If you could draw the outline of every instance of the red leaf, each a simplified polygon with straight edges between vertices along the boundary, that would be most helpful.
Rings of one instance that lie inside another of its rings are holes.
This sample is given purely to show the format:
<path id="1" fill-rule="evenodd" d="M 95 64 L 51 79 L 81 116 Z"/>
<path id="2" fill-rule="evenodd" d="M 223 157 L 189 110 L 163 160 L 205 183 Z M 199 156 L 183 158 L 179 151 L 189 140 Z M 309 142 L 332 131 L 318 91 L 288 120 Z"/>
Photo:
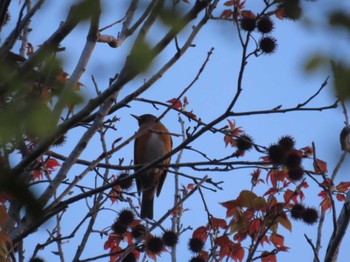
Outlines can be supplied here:
<path id="1" fill-rule="evenodd" d="M 260 183 L 260 182 L 265 183 L 263 179 L 260 178 L 261 170 L 262 169 L 257 168 L 259 169 L 254 170 L 252 174 L 250 175 L 252 176 L 251 181 L 254 186 Z"/>
<path id="2" fill-rule="evenodd" d="M 341 192 L 345 192 L 349 190 L 350 184 L 350 182 L 340 182 L 336 187 L 337 190 Z"/>
<path id="3" fill-rule="evenodd" d="M 272 233 L 270 237 L 270 240 L 276 248 L 279 248 L 284 246 L 284 238 L 283 236 L 276 233 Z"/>
<path id="4" fill-rule="evenodd" d="M 203 226 L 199 227 L 194 231 L 192 236 L 194 237 L 192 238 L 197 238 L 201 239 L 204 243 L 206 240 L 208 235 L 207 231 L 207 227 Z"/>
<path id="5" fill-rule="evenodd" d="M 276 192 L 276 188 L 272 187 L 271 188 L 263 194 L 265 195 L 263 196 L 271 195 L 275 193 Z"/>
<path id="6" fill-rule="evenodd" d="M 263 253 L 262 251 L 261 257 L 262 255 L 261 262 L 277 262 L 277 260 L 276 255 L 270 253 L 266 251 L 264 251 Z"/>
<path id="7" fill-rule="evenodd" d="M 232 0 L 224 2 L 224 6 L 232 6 L 236 4 L 236 0 Z"/>
<path id="8" fill-rule="evenodd" d="M 236 146 L 236 142 L 234 138 L 233 137 L 229 135 L 225 135 L 224 138 L 225 145 L 227 148 L 227 145 L 231 145 L 232 147 Z"/>
<path id="9" fill-rule="evenodd" d="M 110 234 L 108 238 L 104 244 L 104 248 L 105 250 L 107 249 L 111 249 L 111 248 L 119 246 L 120 241 L 121 243 L 121 238 L 115 235 Z"/>
<path id="10" fill-rule="evenodd" d="M 313 153 L 313 148 L 310 146 L 305 147 L 301 148 L 302 153 L 303 151 L 303 156 L 307 158 L 308 157 L 310 157 Z"/>
<path id="11" fill-rule="evenodd" d="M 327 173 L 328 169 L 327 171 L 327 163 L 325 161 L 318 159 L 316 159 L 316 160 L 313 164 L 315 172 L 318 173 Z"/>
<path id="12" fill-rule="evenodd" d="M 212 226 L 216 228 L 220 227 L 221 228 L 226 228 L 227 226 L 227 224 L 225 220 L 223 219 L 212 217 L 210 218 L 211 224 Z"/>
<path id="13" fill-rule="evenodd" d="M 265 242 L 269 244 L 270 244 L 270 241 L 269 241 L 267 236 L 265 235 L 264 235 L 261 240 L 260 242 L 261 246 L 263 246 Z"/>
<path id="14" fill-rule="evenodd" d="M 52 171 L 54 170 L 54 168 L 61 165 L 57 160 L 53 158 L 49 158 L 46 162 L 46 168 L 49 174 L 53 172 Z"/>
<path id="15" fill-rule="evenodd" d="M 298 199 L 297 198 L 298 194 L 297 194 L 293 191 L 289 189 L 287 189 L 284 194 L 284 201 L 287 203 L 289 203 L 289 201 L 293 201 L 296 205 L 298 203 Z"/>
<path id="16" fill-rule="evenodd" d="M 248 10 L 242 10 L 241 12 L 241 16 L 244 18 L 254 18 L 255 20 L 256 16 L 252 11 Z"/>
<path id="17" fill-rule="evenodd" d="M 328 198 L 324 198 L 320 205 L 321 205 L 321 212 L 324 213 L 325 213 L 325 211 L 331 208 L 332 204 L 331 205 L 331 200 L 327 197 Z"/>
<path id="18" fill-rule="evenodd" d="M 122 198 L 122 193 L 120 193 L 121 191 L 121 189 L 119 185 L 115 185 L 117 186 L 113 187 L 108 195 L 108 196 L 110 199 L 112 203 L 113 204 L 118 201 L 118 200 Z"/>
<path id="19" fill-rule="evenodd" d="M 220 18 L 230 18 L 231 17 L 233 13 L 232 10 L 228 9 L 226 9 L 221 13 Z"/>
<path id="20" fill-rule="evenodd" d="M 248 231 L 250 235 L 252 235 L 256 232 L 258 232 L 261 226 L 261 222 L 260 219 L 254 219 L 251 223 L 249 227 L 249 231 Z"/>
<path id="21" fill-rule="evenodd" d="M 43 176 L 43 173 L 39 170 L 34 170 L 32 174 L 33 178 L 33 180 L 39 179 L 37 180 L 42 180 Z"/>
<path id="22" fill-rule="evenodd" d="M 190 183 L 187 185 L 187 189 L 191 190 L 195 188 L 195 184 L 194 183 Z"/>
<path id="23" fill-rule="evenodd" d="M 220 258 L 224 258 L 225 256 L 229 256 L 231 251 L 231 249 L 230 247 L 233 242 L 226 236 L 219 236 L 215 241 L 215 242 L 220 248 L 219 254 Z"/>
<path id="24" fill-rule="evenodd" d="M 175 98 L 173 98 L 167 101 L 167 102 L 172 104 L 172 107 L 176 109 L 178 109 L 182 107 L 182 103 L 179 99 Z"/>
<path id="25" fill-rule="evenodd" d="M 345 201 L 346 200 L 346 196 L 342 194 L 336 194 L 336 197 L 338 201 Z"/>
<path id="26" fill-rule="evenodd" d="M 234 248 L 230 257 L 236 261 L 242 261 L 244 257 L 245 252 L 243 248 L 239 244 L 234 244 L 238 246 L 239 245 L 239 247 L 236 247 L 235 250 Z"/>
<path id="27" fill-rule="evenodd" d="M 328 198 L 329 196 L 327 192 L 326 191 L 322 191 L 317 195 L 323 198 L 324 199 Z"/>

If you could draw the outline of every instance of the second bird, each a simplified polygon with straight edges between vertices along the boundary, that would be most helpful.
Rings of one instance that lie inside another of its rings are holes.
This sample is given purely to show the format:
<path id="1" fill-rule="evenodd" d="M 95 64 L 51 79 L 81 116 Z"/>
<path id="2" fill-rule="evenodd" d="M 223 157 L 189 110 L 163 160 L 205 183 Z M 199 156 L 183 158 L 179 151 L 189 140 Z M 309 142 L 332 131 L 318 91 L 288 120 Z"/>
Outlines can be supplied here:
<path id="1" fill-rule="evenodd" d="M 150 114 L 145 114 L 140 116 L 132 115 L 133 117 L 137 119 L 139 126 L 138 134 L 141 134 L 135 139 L 134 150 L 134 163 L 137 165 L 144 165 L 150 163 L 171 151 L 172 147 L 172 141 L 171 136 L 168 130 L 160 121 L 156 121 L 158 118 Z M 153 219 L 153 214 L 154 198 L 155 192 L 159 196 L 161 190 L 168 170 L 167 168 L 155 167 L 146 170 L 136 176 L 136 182 L 138 194 L 142 194 L 141 213 L 141 218 L 146 218 Z M 170 157 L 162 161 L 163 165 L 170 163 Z"/>

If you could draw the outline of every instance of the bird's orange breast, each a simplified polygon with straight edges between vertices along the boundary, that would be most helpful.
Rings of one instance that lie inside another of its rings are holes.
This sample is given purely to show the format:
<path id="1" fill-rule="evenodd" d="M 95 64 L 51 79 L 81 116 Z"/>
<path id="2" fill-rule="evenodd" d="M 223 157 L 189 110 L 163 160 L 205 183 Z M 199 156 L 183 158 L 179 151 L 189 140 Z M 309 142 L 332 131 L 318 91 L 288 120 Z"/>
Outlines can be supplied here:
<path id="1" fill-rule="evenodd" d="M 170 135 L 167 129 L 160 123 L 157 123 L 152 126 L 146 127 L 142 127 L 148 129 L 144 134 L 137 138 L 137 141 L 135 151 L 137 153 L 135 156 L 135 164 L 142 164 L 149 163 L 161 157 L 167 153 L 171 151 L 172 144 Z M 170 163 L 170 158 L 164 161 L 164 163 Z M 144 130 L 140 129 L 140 133 Z"/>

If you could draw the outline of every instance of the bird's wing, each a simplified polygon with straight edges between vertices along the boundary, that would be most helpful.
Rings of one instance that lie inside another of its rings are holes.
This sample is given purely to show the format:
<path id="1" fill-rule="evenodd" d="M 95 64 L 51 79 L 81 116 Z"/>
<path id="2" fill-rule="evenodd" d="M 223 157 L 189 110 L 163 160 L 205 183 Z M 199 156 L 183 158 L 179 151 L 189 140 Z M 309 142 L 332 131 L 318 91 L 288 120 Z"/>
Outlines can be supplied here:
<path id="1" fill-rule="evenodd" d="M 160 177 L 159 180 L 157 188 L 157 197 L 158 197 L 160 193 L 166 177 L 168 170 L 168 168 L 164 168 Z M 172 149 L 173 142 L 172 139 L 171 135 L 167 134 L 163 135 L 162 134 L 162 139 L 166 141 L 167 142 L 169 142 L 169 138 L 171 143 L 167 143 L 168 146 L 165 151 L 166 154 L 170 152 Z M 169 164 L 171 159 L 170 157 L 163 161 L 164 164 Z"/>
<path id="2" fill-rule="evenodd" d="M 137 137 L 134 142 L 134 164 L 136 165 L 140 164 L 140 159 L 138 159 L 137 152 L 142 152 L 139 147 L 140 147 L 139 141 L 140 143 L 140 137 Z M 138 174 L 135 179 L 136 180 L 136 184 L 138 193 L 139 196 L 141 192 L 140 176 Z M 141 169 L 139 168 L 137 168 L 133 171 L 137 172 L 138 169 Z"/>

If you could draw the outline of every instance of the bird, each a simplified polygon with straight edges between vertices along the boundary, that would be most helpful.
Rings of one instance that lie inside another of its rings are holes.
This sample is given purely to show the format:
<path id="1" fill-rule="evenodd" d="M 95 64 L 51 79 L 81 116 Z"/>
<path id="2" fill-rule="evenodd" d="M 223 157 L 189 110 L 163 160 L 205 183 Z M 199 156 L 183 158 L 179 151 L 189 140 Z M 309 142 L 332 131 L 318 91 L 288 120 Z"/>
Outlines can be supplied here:
<path id="1" fill-rule="evenodd" d="M 157 117 L 151 114 L 145 114 L 138 116 L 131 114 L 138 122 L 139 128 L 136 134 L 136 138 L 134 142 L 134 165 L 145 165 L 154 161 L 155 160 L 160 158 L 172 150 L 172 140 L 171 135 L 168 130 L 157 118 Z M 139 197 L 142 193 L 140 218 L 146 218 L 153 219 L 154 199 L 155 194 L 159 196 L 168 171 L 167 167 L 152 167 L 136 175 L 136 184 Z M 161 162 L 161 164 L 169 164 L 171 159 L 170 156 Z M 140 167 L 134 170 L 136 171 L 142 167 Z"/>
<path id="2" fill-rule="evenodd" d="M 350 126 L 348 125 L 346 125 L 342 130 L 340 134 L 340 138 L 341 148 L 343 151 L 350 152 L 350 143 L 349 139 L 350 133 Z"/>

